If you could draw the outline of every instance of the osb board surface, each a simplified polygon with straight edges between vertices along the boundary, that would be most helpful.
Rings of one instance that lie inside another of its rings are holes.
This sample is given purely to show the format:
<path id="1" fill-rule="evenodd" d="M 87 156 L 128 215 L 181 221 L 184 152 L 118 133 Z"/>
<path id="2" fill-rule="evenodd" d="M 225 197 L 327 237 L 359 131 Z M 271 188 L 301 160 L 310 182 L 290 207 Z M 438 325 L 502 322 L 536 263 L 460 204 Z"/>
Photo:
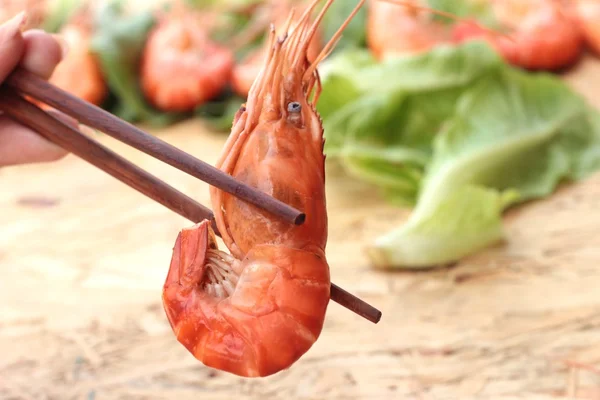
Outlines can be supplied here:
<path id="1" fill-rule="evenodd" d="M 330 238 L 327 250 L 333 281 L 383 310 L 383 319 L 376 326 L 331 303 L 324 332 L 312 349 L 289 370 L 264 380 L 245 380 L 204 368 L 175 340 L 161 308 L 160 295 L 177 231 L 190 223 L 72 155 L 55 164 L 0 169 L 0 399 L 468 399 L 472 398 L 507 399 L 600 398 L 600 340 L 600 211 L 600 175 L 562 189 L 549 199 L 525 205 L 506 216 L 507 243 L 469 257 L 452 268 L 426 272 L 381 273 L 370 268 L 361 246 L 380 232 L 401 223 L 408 213 L 386 205 L 369 187 L 343 176 L 334 167 L 328 169 L 328 203 L 330 219 Z M 161 132 L 161 138 L 213 164 L 226 136 L 206 132 L 198 121 L 188 121 Z M 129 159 L 208 205 L 207 185 L 102 135 L 99 139 Z M 587 61 L 567 79 L 600 107 L 600 87 L 598 62 Z"/>

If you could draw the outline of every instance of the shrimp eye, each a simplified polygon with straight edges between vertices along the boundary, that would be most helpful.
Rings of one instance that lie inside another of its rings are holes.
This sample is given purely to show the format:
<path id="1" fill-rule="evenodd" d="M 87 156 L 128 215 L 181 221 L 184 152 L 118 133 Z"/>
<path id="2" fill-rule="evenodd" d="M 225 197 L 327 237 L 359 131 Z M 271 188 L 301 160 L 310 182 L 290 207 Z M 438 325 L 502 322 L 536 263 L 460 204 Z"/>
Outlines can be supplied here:
<path id="1" fill-rule="evenodd" d="M 286 110 L 290 113 L 300 113 L 300 112 L 302 108 L 301 104 L 298 102 L 292 102 L 288 104 L 288 109 Z"/>

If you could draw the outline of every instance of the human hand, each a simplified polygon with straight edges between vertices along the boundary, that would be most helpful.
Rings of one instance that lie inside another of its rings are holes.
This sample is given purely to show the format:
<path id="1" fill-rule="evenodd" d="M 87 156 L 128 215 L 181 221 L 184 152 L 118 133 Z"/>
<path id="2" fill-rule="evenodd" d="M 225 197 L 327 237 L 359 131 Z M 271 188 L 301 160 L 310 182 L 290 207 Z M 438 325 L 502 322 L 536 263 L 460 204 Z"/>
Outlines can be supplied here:
<path id="1" fill-rule="evenodd" d="M 19 66 L 45 79 L 49 79 L 58 63 L 62 60 L 66 52 L 66 45 L 55 36 L 40 30 L 30 30 L 23 33 L 20 30 L 25 21 L 26 15 L 22 13 L 1 25 L 0 26 L 0 85 L 17 66 Z M 5 166 L 32 163 L 48 162 L 60 159 L 66 155 L 66 151 L 47 140 L 34 131 L 0 114 L 0 167 Z M 57 112 L 52 113 L 67 123 L 74 123 L 69 118 Z"/>

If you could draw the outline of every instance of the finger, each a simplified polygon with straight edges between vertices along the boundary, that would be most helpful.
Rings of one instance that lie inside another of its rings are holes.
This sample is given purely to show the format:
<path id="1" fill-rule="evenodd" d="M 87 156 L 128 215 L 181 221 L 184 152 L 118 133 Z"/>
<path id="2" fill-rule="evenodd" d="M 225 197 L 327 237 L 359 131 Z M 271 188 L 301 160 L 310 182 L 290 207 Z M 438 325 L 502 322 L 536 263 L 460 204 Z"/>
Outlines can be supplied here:
<path id="1" fill-rule="evenodd" d="M 20 64 L 23 68 L 45 79 L 49 79 L 58 63 L 62 60 L 66 51 L 66 47 L 56 37 L 41 30 L 29 30 L 23 34 L 25 49 Z"/>
<path id="2" fill-rule="evenodd" d="M 6 77 L 10 74 L 17 65 L 23 54 L 25 45 L 20 30 L 25 21 L 25 13 L 21 13 L 0 26 L 0 82 L 3 82 Z"/>
<path id="3" fill-rule="evenodd" d="M 5 116 L 0 116 L 0 166 L 6 166 L 33 163 L 39 163 L 57 161 L 69 153 L 57 145 L 49 141 L 34 131 L 24 126 Z M 77 128 L 78 124 L 75 120 L 54 110 L 47 111 L 62 121 L 71 126 Z"/>
<path id="4" fill-rule="evenodd" d="M 23 164 L 55 161 L 65 156 L 66 152 L 62 149 L 39 135 L 35 132 L 5 117 L 0 117 L 0 166 L 6 166 Z"/>

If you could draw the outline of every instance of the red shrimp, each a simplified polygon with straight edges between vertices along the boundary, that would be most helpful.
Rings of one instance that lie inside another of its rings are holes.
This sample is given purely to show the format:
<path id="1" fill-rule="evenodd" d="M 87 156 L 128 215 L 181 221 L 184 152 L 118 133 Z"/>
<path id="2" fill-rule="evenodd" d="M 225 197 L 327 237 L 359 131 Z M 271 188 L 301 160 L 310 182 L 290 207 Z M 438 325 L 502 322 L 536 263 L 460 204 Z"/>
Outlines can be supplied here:
<path id="1" fill-rule="evenodd" d="M 197 12 L 180 7 L 176 7 L 169 13 L 160 14 L 158 22 L 148 36 L 142 57 L 140 70 L 142 90 L 149 102 L 162 111 L 188 112 L 217 96 L 228 84 L 234 61 L 233 52 L 210 39 L 208 25 L 212 16 L 211 14 L 202 15 Z"/>
<path id="2" fill-rule="evenodd" d="M 230 254 L 218 249 L 213 230 L 208 220 L 182 231 L 177 238 L 169 271 L 163 290 L 163 302 L 167 317 L 178 340 L 190 353 L 207 366 L 245 377 L 268 376 L 289 367 L 311 348 L 321 333 L 330 296 L 330 275 L 325 253 L 327 238 L 323 126 L 315 107 L 321 90 L 317 66 L 329 53 L 344 29 L 366 0 L 362 0 L 313 62 L 308 61 L 308 49 L 324 14 L 335 0 L 328 0 L 312 23 L 309 18 L 320 0 L 312 0 L 307 9 L 290 30 L 293 12 L 283 28 L 284 36 L 277 37 L 274 26 L 269 32 L 269 51 L 258 76 L 250 90 L 247 103 L 241 107 L 234 119 L 231 133 L 216 166 L 226 173 L 306 213 L 306 222 L 299 226 L 288 224 L 253 206 L 211 186 L 210 193 L 217 227 Z"/>
<path id="3" fill-rule="evenodd" d="M 574 18 L 568 13 L 564 12 L 559 3 L 552 0 L 491 0 L 493 9 L 498 21 L 508 32 L 508 37 L 496 34 L 490 32 L 473 21 L 461 22 L 456 25 L 453 33 L 454 39 L 458 42 L 476 38 L 484 39 L 490 42 L 509 63 L 526 69 L 537 70 L 557 70 L 573 64 L 577 61 L 582 53 L 584 45 L 584 37 Z"/>

